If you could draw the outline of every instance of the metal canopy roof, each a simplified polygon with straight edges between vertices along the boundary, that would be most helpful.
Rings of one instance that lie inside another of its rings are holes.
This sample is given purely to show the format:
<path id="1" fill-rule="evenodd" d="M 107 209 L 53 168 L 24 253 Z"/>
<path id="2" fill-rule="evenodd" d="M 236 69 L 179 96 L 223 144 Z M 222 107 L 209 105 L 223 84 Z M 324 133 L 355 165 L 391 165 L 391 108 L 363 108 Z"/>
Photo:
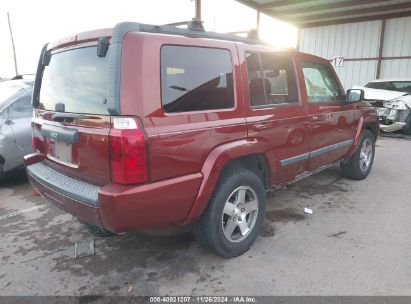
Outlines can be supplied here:
<path id="1" fill-rule="evenodd" d="M 235 0 L 263 13 L 275 18 L 295 25 L 301 28 L 337 24 L 374 20 L 411 16 L 411 0 Z"/>

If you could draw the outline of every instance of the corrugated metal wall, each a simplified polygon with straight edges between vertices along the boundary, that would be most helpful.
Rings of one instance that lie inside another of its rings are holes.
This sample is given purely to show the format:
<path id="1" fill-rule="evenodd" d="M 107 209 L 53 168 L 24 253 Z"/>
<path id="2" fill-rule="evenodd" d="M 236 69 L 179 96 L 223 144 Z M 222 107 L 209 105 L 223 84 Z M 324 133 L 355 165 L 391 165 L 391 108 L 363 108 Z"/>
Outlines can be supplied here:
<path id="1" fill-rule="evenodd" d="M 380 34 L 382 21 L 378 21 L 373 21 L 344 24 L 302 29 L 300 31 L 299 49 L 304 52 L 326 58 L 331 60 L 335 56 L 342 56 L 346 59 L 342 67 L 334 67 L 346 90 L 350 88 L 354 85 L 364 85 L 368 82 L 376 78 Z M 388 19 L 386 22 L 382 57 L 411 56 L 411 17 L 406 18 Z M 382 60 L 380 78 L 388 78 L 411 77 L 411 59 L 397 59 L 393 60 Z"/>
<path id="2" fill-rule="evenodd" d="M 411 56 L 411 16 L 406 18 L 390 19 L 386 21 L 384 42 L 383 47 L 383 57 Z M 411 59 L 395 59 L 391 60 L 383 60 L 381 66 L 381 78 L 411 78 Z"/>

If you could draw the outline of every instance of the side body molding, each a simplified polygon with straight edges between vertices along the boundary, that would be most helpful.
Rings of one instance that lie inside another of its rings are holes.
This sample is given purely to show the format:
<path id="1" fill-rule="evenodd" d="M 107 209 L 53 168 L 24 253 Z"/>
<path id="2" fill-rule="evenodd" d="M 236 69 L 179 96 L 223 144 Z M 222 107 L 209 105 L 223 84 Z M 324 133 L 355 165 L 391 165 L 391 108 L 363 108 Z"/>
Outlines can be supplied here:
<path id="1" fill-rule="evenodd" d="M 201 171 L 203 178 L 198 194 L 185 220 L 184 225 L 199 217 L 202 213 L 212 195 L 217 182 L 223 168 L 227 163 L 234 159 L 252 154 L 260 154 L 265 156 L 269 163 L 270 169 L 272 171 L 275 167 L 275 160 L 272 154 L 270 155 L 269 143 L 256 139 L 244 139 L 227 143 L 213 149 L 205 161 Z"/>

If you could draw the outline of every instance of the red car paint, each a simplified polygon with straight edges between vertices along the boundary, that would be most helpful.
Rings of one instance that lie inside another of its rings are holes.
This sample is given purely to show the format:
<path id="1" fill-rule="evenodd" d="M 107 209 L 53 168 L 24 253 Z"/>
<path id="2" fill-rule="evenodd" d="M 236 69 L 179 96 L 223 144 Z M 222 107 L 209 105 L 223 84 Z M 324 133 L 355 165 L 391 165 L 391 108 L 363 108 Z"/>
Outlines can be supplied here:
<path id="1" fill-rule="evenodd" d="M 53 203 L 84 221 L 115 232 L 122 232 L 163 226 L 187 224 L 200 217 L 216 186 L 221 170 L 231 161 L 249 155 L 258 155 L 263 159 L 268 173 L 267 186 L 291 183 L 298 175 L 348 157 L 356 150 L 362 131 L 367 128 L 378 134 L 378 119 L 374 109 L 365 102 L 349 103 L 335 102 L 309 103 L 301 64 L 303 60 L 321 63 L 330 67 L 328 60 L 295 51 L 277 51 L 270 47 L 236 42 L 153 33 L 129 32 L 124 36 L 121 63 L 120 106 L 122 115 L 139 118 L 144 129 L 147 151 L 148 181 L 142 184 L 130 185 L 113 184 L 110 174 L 110 153 L 108 141 L 113 116 L 92 114 L 87 118 L 75 118 L 69 121 L 57 122 L 50 120 L 54 112 L 36 108 L 33 120 L 33 133 L 39 142 L 36 153 L 25 157 L 26 167 L 40 162 L 72 178 L 100 187 L 98 194 L 98 207 L 87 204 L 51 188 L 29 174 L 29 178 L 35 188 Z M 160 52 L 163 45 L 174 45 L 224 49 L 230 52 L 232 60 L 235 101 L 234 107 L 229 109 L 176 113 L 165 113 L 161 101 Z M 245 52 L 274 53 L 292 59 L 298 88 L 299 104 L 259 108 L 251 108 Z M 73 146 L 72 157 L 77 166 L 68 166 L 52 157 L 50 141 L 42 136 L 41 129 L 44 124 L 77 128 L 80 138 Z M 97 44 L 98 37 L 111 37 L 111 30 L 101 30 L 79 34 L 48 45 L 53 53 Z M 352 144 L 283 167 L 279 161 L 285 160 L 338 143 L 352 140 Z M 343 89 L 333 69 L 331 68 L 342 95 Z"/>

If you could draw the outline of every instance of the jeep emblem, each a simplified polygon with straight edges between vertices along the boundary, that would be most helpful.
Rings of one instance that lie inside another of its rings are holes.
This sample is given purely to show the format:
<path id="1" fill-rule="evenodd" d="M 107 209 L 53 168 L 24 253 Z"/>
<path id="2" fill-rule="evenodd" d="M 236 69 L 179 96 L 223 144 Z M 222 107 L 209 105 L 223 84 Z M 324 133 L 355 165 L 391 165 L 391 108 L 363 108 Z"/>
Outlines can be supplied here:
<path id="1" fill-rule="evenodd" d="M 58 133 L 56 132 L 50 132 L 50 137 L 54 139 L 57 139 L 58 137 Z"/>

